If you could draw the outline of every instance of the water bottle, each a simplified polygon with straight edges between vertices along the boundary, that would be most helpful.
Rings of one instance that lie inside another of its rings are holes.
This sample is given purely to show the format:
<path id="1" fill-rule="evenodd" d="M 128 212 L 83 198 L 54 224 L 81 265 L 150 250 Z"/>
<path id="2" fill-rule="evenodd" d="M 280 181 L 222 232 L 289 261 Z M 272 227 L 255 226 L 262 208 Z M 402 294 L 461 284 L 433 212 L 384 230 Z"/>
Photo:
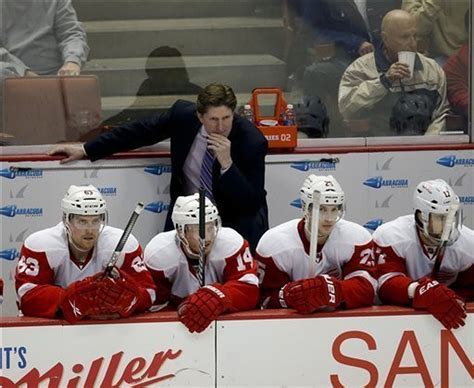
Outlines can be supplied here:
<path id="1" fill-rule="evenodd" d="M 256 122 L 255 121 L 254 113 L 250 104 L 245 104 L 247 105 L 244 105 L 243 113 L 243 117 L 244 117 L 252 123 Z"/>
<path id="2" fill-rule="evenodd" d="M 283 124 L 286 126 L 292 126 L 296 125 L 296 117 L 294 107 L 292 104 L 288 104 L 285 111 L 283 115 Z"/>

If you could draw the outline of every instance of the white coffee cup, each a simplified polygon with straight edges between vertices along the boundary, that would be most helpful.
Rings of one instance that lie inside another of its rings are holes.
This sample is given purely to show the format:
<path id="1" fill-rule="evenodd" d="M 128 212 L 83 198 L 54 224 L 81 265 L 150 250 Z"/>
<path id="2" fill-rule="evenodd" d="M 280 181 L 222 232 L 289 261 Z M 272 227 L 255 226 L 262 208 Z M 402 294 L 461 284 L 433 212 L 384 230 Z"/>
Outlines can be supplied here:
<path id="1" fill-rule="evenodd" d="M 398 60 L 400 63 L 404 63 L 408 65 L 410 73 L 410 78 L 413 77 L 414 67 L 416 55 L 416 52 L 408 51 L 401 51 L 399 52 L 398 53 Z"/>

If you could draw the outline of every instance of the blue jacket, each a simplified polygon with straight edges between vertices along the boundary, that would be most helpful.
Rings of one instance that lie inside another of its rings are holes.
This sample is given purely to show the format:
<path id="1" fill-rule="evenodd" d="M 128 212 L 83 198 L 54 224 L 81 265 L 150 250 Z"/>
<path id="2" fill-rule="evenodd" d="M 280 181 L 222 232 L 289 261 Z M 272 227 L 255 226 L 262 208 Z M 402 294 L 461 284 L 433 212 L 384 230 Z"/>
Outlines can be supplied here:
<path id="1" fill-rule="evenodd" d="M 337 48 L 341 49 L 355 59 L 358 55 L 358 50 L 361 44 L 365 41 L 370 42 L 377 48 L 381 43 L 380 28 L 382 17 L 389 11 L 395 8 L 400 8 L 401 0 L 367 0 L 367 13 L 370 29 L 368 29 L 362 16 L 353 0 L 303 0 L 302 15 L 303 19 L 314 31 L 314 38 L 317 43 L 335 43 Z"/>

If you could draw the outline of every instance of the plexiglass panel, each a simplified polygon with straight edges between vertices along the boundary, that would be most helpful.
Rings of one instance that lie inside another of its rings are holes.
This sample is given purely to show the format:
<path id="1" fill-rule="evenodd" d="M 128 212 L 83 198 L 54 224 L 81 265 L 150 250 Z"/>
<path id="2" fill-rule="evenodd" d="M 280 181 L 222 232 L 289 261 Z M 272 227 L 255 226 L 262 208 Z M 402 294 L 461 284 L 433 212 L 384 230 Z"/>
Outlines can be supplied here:
<path id="1" fill-rule="evenodd" d="M 118 0 L 111 1 L 71 0 L 3 0 L 1 14 L 0 76 L 2 80 L 2 113 L 0 139 L 2 145 L 48 144 L 67 141 L 85 141 L 110 129 L 165 110 L 178 99 L 195 100 L 201 89 L 211 82 L 228 84 L 234 89 L 241 107 L 248 102 L 253 89 L 259 87 L 282 88 L 286 102 L 294 104 L 300 137 L 325 137 L 334 138 L 391 136 L 394 143 L 402 136 L 469 133 L 469 14 L 470 0 L 443 1 L 387 0 Z M 95 87 L 86 86 L 78 75 L 91 76 L 98 81 Z M 262 110 L 272 115 L 273 101 L 262 101 Z M 329 122 L 328 130 L 321 128 Z"/>

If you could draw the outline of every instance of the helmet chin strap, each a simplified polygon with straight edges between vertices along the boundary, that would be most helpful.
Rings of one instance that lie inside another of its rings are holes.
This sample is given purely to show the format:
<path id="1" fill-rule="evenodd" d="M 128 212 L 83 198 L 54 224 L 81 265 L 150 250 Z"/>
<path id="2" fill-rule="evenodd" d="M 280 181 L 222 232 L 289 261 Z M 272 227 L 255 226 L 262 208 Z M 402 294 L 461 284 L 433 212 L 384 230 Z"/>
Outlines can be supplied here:
<path id="1" fill-rule="evenodd" d="M 186 238 L 182 236 L 181 237 L 179 232 L 177 232 L 176 235 L 176 243 L 182 247 L 186 256 L 191 259 L 198 260 L 199 260 L 199 254 L 192 251 Z"/>
<path id="2" fill-rule="evenodd" d="M 423 243 L 428 246 L 436 246 L 440 244 L 440 239 L 438 239 L 430 235 L 427 229 L 423 226 L 416 224 L 417 228 L 420 232 L 420 234 L 423 238 Z"/>
<path id="3" fill-rule="evenodd" d="M 310 240 L 311 232 L 310 228 L 309 230 L 309 225 L 308 218 L 305 218 L 305 223 L 304 228 L 306 233 L 306 237 L 309 241 Z M 326 237 L 326 236 L 319 233 L 319 226 L 318 229 L 318 238 L 322 237 Z"/>

